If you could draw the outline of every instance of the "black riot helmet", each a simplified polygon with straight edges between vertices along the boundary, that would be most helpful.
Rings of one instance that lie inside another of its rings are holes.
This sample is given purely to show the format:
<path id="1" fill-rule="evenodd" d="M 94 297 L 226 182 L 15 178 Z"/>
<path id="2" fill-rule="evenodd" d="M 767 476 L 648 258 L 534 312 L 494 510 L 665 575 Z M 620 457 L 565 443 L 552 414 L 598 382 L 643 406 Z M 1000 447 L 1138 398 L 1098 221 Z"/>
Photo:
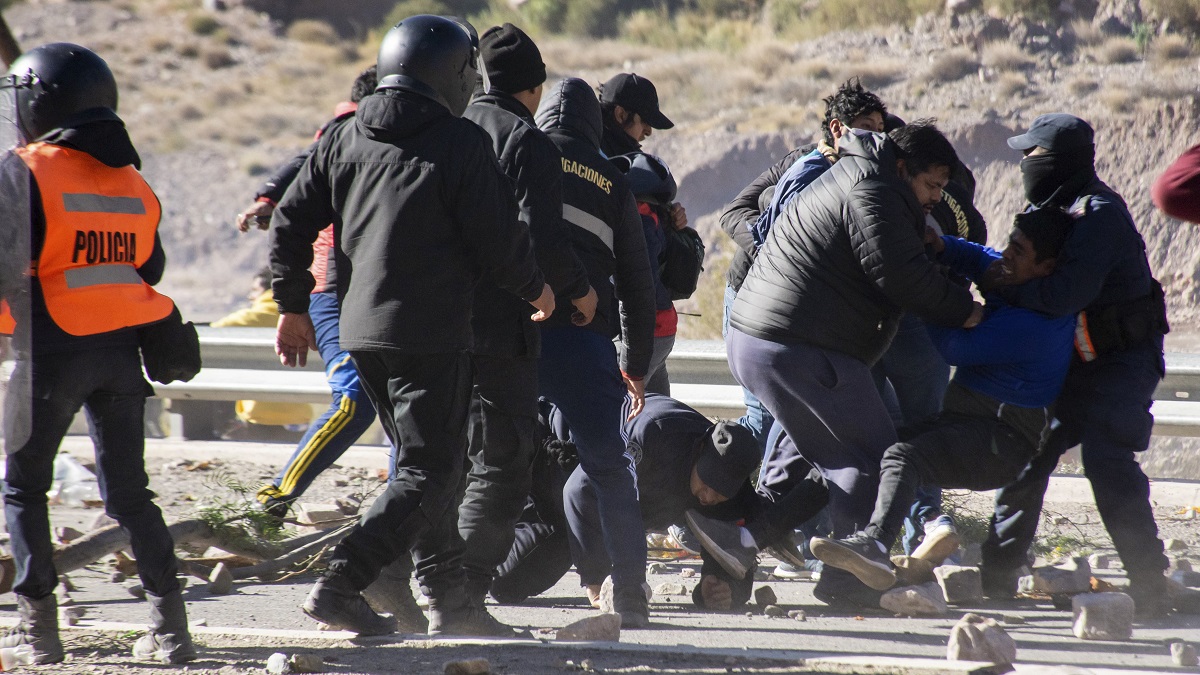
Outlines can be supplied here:
<path id="1" fill-rule="evenodd" d="M 677 186 L 672 174 L 666 164 L 657 156 L 641 152 L 636 152 L 614 157 L 609 160 L 628 178 L 631 191 L 638 201 L 654 203 L 665 206 L 673 203 L 677 192 Z"/>
<path id="2" fill-rule="evenodd" d="M 417 15 L 402 20 L 389 30 L 382 41 L 377 62 L 379 82 L 378 89 L 403 89 L 429 98 L 444 106 L 455 116 L 461 116 L 468 105 L 480 73 L 478 52 L 479 40 L 475 29 L 465 20 L 431 15 Z M 488 90 L 485 71 L 484 91 Z"/>
<path id="3" fill-rule="evenodd" d="M 20 56 L 12 65 L 0 87 L 11 92 L 17 125 L 25 141 L 31 141 L 55 129 L 100 120 L 119 120 L 116 113 L 118 98 L 116 80 L 106 62 L 92 51 L 72 43 L 52 43 L 37 47 Z"/>

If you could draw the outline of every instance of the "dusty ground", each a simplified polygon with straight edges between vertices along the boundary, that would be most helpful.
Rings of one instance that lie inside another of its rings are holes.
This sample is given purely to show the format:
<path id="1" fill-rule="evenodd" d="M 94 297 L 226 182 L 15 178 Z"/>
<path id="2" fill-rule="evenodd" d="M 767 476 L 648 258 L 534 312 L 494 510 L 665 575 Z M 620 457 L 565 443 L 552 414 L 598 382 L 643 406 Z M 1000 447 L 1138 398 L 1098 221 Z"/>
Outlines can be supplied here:
<path id="1" fill-rule="evenodd" d="M 784 610 L 805 610 L 807 621 L 765 618 L 754 604 L 730 613 L 696 613 L 688 595 L 656 595 L 651 606 L 652 628 L 623 632 L 620 653 L 588 648 L 538 648 L 536 643 L 498 645 L 449 645 L 418 639 L 350 643 L 344 634 L 323 634 L 297 609 L 314 577 L 308 574 L 278 583 L 239 582 L 231 596 L 210 596 L 203 580 L 192 580 L 184 594 L 205 656 L 189 671 L 226 674 L 260 672 L 271 652 L 317 653 L 327 660 L 326 673 L 435 673 L 449 660 L 486 657 L 496 673 L 548 673 L 577 671 L 584 658 L 602 672 L 806 672 L 795 665 L 801 657 L 871 655 L 944 659 L 948 629 L 966 610 L 997 617 L 1021 617 L 1004 624 L 1018 642 L 1020 663 L 1071 664 L 1093 668 L 1137 668 L 1166 673 L 1170 663 L 1164 641 L 1174 638 L 1200 643 L 1200 616 L 1178 616 L 1138 627 L 1131 642 L 1081 642 L 1070 635 L 1070 614 L 1038 599 L 954 607 L 946 617 L 899 619 L 881 610 L 854 615 L 832 611 L 812 598 L 812 581 L 761 580 L 774 589 Z M 169 518 L 187 518 L 212 498 L 220 473 L 251 484 L 271 476 L 291 448 L 286 444 L 150 441 L 148 452 L 151 481 Z M 72 659 L 67 666 L 40 670 L 84 675 L 125 672 L 156 673 L 160 667 L 128 668 L 127 647 L 145 621 L 145 606 L 111 580 L 108 566 L 102 563 L 71 574 L 75 602 L 88 608 L 84 624 L 102 632 L 69 633 Z M 1092 506 L 1086 482 L 1076 476 L 1054 478 L 1039 540 L 1047 556 L 1107 551 L 1110 545 Z M 553 630 L 590 614 L 573 572 L 543 596 L 519 606 L 491 606 L 491 610 L 505 622 L 530 629 L 536 641 L 552 640 Z M 1190 548 L 1171 554 L 1200 566 L 1200 520 L 1187 518 L 1188 507 L 1200 506 L 1200 483 L 1155 482 L 1156 513 L 1163 537 L 1182 540 Z M 375 488 L 385 449 L 375 445 L 352 448 L 341 464 L 319 478 L 304 500 L 322 503 Z M 976 534 L 989 504 L 988 495 L 950 496 L 965 535 Z M 678 559 L 648 579 L 655 588 L 665 582 L 692 587 L 698 562 Z M 54 506 L 54 525 L 88 526 L 99 510 Z M 65 446 L 80 458 L 90 450 L 87 438 L 70 437 Z M 12 595 L 0 598 L 0 621 L 13 617 Z M 1118 585 L 1124 582 L 1118 569 L 1096 574 Z M 764 573 L 775 563 L 765 559 Z"/>

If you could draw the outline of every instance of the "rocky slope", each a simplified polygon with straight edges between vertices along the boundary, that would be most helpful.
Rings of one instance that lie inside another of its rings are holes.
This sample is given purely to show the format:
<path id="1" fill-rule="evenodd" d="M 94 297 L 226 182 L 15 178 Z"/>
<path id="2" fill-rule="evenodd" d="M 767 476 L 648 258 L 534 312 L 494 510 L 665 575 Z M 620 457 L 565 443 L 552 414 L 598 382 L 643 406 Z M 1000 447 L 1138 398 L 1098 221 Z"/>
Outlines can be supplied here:
<path id="1" fill-rule="evenodd" d="M 860 76 L 904 118 L 937 116 L 978 178 L 978 206 L 990 223 L 993 243 L 1003 242 L 1013 213 L 1022 206 L 1016 154 L 1003 141 L 1042 112 L 1069 111 L 1091 120 L 1097 129 L 1099 174 L 1126 197 L 1147 243 L 1150 259 L 1165 285 L 1177 331 L 1200 329 L 1199 230 L 1157 214 L 1149 199 L 1149 185 L 1166 164 L 1195 141 L 1199 72 L 1191 44 L 1171 36 L 1156 38 L 1142 54 L 1133 40 L 1119 36 L 1130 29 L 1110 6 L 1087 21 L 1052 28 L 1017 18 L 991 18 L 979 14 L 925 17 L 912 28 L 836 34 L 798 45 L 762 38 L 733 53 L 702 51 L 669 52 L 637 45 L 549 39 L 541 41 L 553 77 L 573 74 L 597 83 L 619 70 L 636 70 L 658 83 L 665 111 L 679 123 L 674 130 L 656 133 L 646 146 L 669 161 L 680 185 L 680 198 L 709 243 L 708 275 L 698 295 L 683 308 L 703 316 L 683 318 L 686 337 L 714 337 L 718 334 L 722 277 L 732 244 L 715 228 L 715 216 L 725 201 L 787 150 L 813 138 L 819 126 L 820 100 L 848 76 Z M 240 236 L 232 226 L 233 216 L 249 201 L 265 170 L 304 146 L 360 68 L 372 60 L 375 38 L 349 42 L 318 23 L 284 25 L 240 4 L 209 13 L 219 3 L 182 0 L 28 0 L 4 11 L 23 47 L 56 40 L 72 40 L 99 50 L 113 65 L 122 88 L 121 110 L 145 159 L 145 174 L 165 204 L 163 232 L 171 264 L 163 286 L 194 319 L 214 319 L 240 302 L 252 272 L 265 262 L 266 237 L 257 231 Z"/>

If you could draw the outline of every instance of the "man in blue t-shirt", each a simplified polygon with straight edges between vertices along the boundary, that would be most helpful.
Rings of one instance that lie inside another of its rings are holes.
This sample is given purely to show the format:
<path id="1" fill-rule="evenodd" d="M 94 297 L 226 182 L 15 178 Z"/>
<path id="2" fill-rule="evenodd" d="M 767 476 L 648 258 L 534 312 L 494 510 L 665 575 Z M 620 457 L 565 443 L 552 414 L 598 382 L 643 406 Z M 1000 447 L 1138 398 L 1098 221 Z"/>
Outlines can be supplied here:
<path id="1" fill-rule="evenodd" d="M 929 423 L 912 428 L 908 439 L 892 445 L 883 455 L 877 502 L 867 528 L 843 539 L 813 537 L 811 551 L 827 565 L 847 570 L 876 591 L 893 586 L 897 577 L 888 556 L 918 485 L 975 490 L 999 489 L 1017 477 L 1038 451 L 1053 417 L 1050 407 L 1060 392 L 1070 363 L 1074 329 L 1074 316 L 1053 317 L 1006 303 L 998 294 L 986 294 L 985 317 L 977 327 L 969 329 L 928 326 L 930 337 L 947 362 L 958 367 L 946 395 L 942 414 Z M 1073 223 L 1070 215 L 1058 209 L 1040 209 L 1018 214 L 1008 246 L 1003 253 L 950 236 L 932 239 L 942 264 L 976 283 L 985 276 L 1003 276 L 1007 283 L 1018 284 L 1050 275 Z"/>

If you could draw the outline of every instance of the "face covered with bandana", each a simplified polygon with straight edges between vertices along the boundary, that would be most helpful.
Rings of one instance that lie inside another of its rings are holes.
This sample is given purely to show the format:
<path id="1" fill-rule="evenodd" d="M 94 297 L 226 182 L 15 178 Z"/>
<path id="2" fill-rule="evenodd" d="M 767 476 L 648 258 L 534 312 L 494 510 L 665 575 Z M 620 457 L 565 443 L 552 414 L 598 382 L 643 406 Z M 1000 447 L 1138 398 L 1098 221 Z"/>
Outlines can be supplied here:
<path id="1" fill-rule="evenodd" d="M 1035 206 L 1043 206 L 1063 185 L 1074 186 L 1077 182 L 1080 189 L 1094 174 L 1094 145 L 1065 152 L 1054 152 L 1041 147 L 1032 148 L 1020 162 L 1020 167 L 1026 199 Z M 1063 195 L 1074 199 L 1075 194 Z"/>

